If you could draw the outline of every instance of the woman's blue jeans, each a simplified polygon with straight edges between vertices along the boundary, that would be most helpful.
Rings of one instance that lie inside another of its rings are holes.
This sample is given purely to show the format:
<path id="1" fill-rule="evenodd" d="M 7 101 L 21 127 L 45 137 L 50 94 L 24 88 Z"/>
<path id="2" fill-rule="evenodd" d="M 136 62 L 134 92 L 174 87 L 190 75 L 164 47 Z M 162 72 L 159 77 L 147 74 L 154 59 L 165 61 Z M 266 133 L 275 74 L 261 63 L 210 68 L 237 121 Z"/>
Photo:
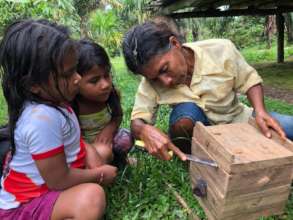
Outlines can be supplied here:
<path id="1" fill-rule="evenodd" d="M 191 120 L 195 123 L 198 121 L 202 122 L 205 125 L 210 125 L 210 124 L 205 114 L 201 108 L 194 103 L 190 102 L 185 102 L 187 103 L 180 103 L 174 106 L 169 119 L 169 128 L 173 125 L 179 120 L 183 118 L 187 118 Z M 284 130 L 288 139 L 293 140 L 293 116 L 280 114 L 276 112 L 271 112 L 270 115 L 278 121 Z"/>

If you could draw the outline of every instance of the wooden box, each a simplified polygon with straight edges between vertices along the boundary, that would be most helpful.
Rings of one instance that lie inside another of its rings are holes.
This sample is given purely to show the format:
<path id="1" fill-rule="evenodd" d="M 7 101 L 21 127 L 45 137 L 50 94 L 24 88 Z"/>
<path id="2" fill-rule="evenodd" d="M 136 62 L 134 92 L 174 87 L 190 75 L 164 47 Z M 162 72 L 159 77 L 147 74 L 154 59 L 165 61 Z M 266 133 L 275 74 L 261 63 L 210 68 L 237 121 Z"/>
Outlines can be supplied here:
<path id="1" fill-rule="evenodd" d="M 253 120 L 248 123 L 244 123 L 210 126 L 205 127 L 201 123 L 197 123 L 194 129 L 192 147 L 192 154 L 201 158 L 215 161 L 219 167 L 217 168 L 190 162 L 190 174 L 194 191 L 209 220 L 248 220 L 257 219 L 261 216 L 277 215 L 282 213 L 288 199 L 293 173 L 293 144 L 288 140 L 285 142 L 279 139 L 274 133 L 274 139 L 269 139 L 262 135 L 255 125 Z"/>

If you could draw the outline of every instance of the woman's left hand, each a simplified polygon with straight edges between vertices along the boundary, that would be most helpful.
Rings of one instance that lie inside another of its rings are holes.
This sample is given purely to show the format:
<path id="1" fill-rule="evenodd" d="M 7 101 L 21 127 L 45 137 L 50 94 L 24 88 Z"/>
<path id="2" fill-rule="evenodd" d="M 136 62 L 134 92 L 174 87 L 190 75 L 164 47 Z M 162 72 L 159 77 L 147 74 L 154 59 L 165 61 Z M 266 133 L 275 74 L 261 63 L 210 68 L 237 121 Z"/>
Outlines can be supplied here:
<path id="1" fill-rule="evenodd" d="M 272 129 L 276 131 L 280 136 L 281 138 L 285 140 L 286 138 L 285 132 L 284 131 L 277 120 L 276 120 L 266 112 L 264 111 L 260 112 L 256 112 L 255 119 L 257 124 L 260 128 L 262 132 L 266 137 L 271 138 L 272 136 L 272 132 L 271 134 L 270 129 Z"/>

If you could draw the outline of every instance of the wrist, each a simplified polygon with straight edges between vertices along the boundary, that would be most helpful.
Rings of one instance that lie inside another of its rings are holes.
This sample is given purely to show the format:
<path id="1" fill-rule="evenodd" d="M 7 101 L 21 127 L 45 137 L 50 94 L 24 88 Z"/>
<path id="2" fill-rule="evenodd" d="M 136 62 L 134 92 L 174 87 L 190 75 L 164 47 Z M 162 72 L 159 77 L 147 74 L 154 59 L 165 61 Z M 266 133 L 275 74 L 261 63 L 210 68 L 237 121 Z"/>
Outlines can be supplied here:
<path id="1" fill-rule="evenodd" d="M 142 140 L 143 140 L 143 139 L 149 132 L 149 127 L 152 125 L 147 124 L 143 124 L 141 127 L 139 134 L 139 139 Z"/>
<path id="2" fill-rule="evenodd" d="M 256 117 L 258 115 L 263 115 L 267 113 L 265 109 L 261 108 L 259 109 L 254 109 Z"/>

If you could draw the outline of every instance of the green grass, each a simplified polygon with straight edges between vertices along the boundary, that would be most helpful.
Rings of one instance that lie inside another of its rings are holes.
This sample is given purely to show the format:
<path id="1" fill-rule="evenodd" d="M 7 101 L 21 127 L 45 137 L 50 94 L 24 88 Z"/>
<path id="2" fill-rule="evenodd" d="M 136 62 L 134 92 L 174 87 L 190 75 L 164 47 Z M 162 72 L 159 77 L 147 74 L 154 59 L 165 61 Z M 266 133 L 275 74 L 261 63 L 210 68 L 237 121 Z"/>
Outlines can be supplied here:
<path id="1" fill-rule="evenodd" d="M 192 193 L 188 172 L 185 165 L 176 158 L 168 162 L 158 160 L 143 152 L 134 151 L 130 153 L 138 159 L 138 163 L 136 167 L 127 166 L 125 169 L 120 171 L 116 183 L 107 189 L 107 196 L 108 204 L 105 219 L 117 220 L 154 219 L 188 219 L 187 211 L 179 205 L 171 191 L 167 187 L 167 183 L 171 184 L 174 189 L 187 201 L 187 203 L 196 214 L 203 218 L 205 217 L 204 213 Z M 117 88 L 121 90 L 123 108 L 124 112 L 123 127 L 129 127 L 130 115 L 134 100 L 135 93 L 139 82 L 139 76 L 133 76 L 127 72 L 122 58 L 116 58 L 112 60 L 114 71 L 114 78 Z M 266 99 L 266 104 L 269 110 L 293 115 L 293 106 L 276 100 Z M 160 110 L 158 115 L 157 126 L 166 131 L 168 127 L 168 115 L 170 110 L 167 106 L 163 106 Z M 265 218 L 265 220 L 270 220 L 293 219 L 293 199 L 290 199 L 288 203 L 285 216 Z M 6 106 L 2 94 L 0 94 L 0 119 L 2 124 L 6 119 Z M 241 99 L 246 102 L 244 98 Z"/>
<path id="2" fill-rule="evenodd" d="M 278 88 L 283 89 L 291 90 L 293 93 L 293 45 L 287 45 L 285 48 L 285 63 L 280 64 L 276 63 L 277 52 L 276 45 L 273 45 L 271 49 L 266 49 L 264 45 L 259 45 L 251 48 L 243 49 L 241 52 L 245 58 L 251 65 L 255 67 L 264 80 L 264 84 Z"/>
<path id="3" fill-rule="evenodd" d="M 274 43 L 270 49 L 265 48 L 265 45 L 258 45 L 254 47 L 246 48 L 242 49 L 241 52 L 245 58 L 249 63 L 253 63 L 274 62 L 277 60 L 277 48 L 275 44 Z M 293 56 L 293 45 L 285 45 L 284 50 L 284 54 L 285 60 Z"/>
<path id="4" fill-rule="evenodd" d="M 7 106 L 4 98 L 3 95 L 2 89 L 0 89 L 0 123 L 1 125 L 7 122 Z"/>
<path id="5" fill-rule="evenodd" d="M 292 61 L 288 61 L 282 64 L 273 63 L 269 63 L 255 64 L 253 65 L 257 70 L 264 80 L 264 84 L 267 85 L 272 86 L 277 88 L 291 90 L 293 93 L 293 58 Z"/>

